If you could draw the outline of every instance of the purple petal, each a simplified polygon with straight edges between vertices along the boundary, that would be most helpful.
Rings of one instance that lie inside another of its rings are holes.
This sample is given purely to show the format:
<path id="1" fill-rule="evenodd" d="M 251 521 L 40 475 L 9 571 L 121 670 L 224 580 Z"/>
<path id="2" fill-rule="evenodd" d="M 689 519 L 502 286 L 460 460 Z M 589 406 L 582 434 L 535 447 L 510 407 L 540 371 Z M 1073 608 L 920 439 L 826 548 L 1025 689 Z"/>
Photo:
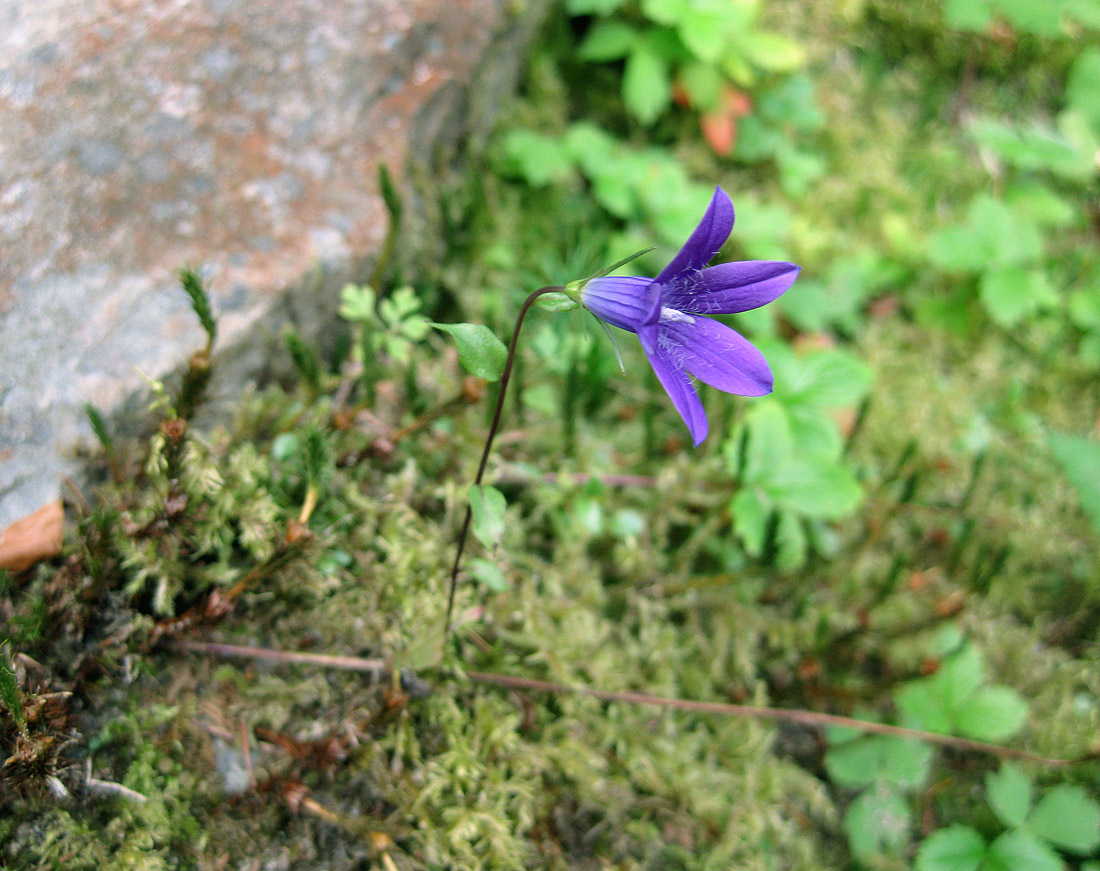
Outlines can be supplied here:
<path id="1" fill-rule="evenodd" d="M 600 319 L 611 325 L 636 333 L 644 326 L 654 324 L 658 318 L 661 301 L 661 288 L 652 279 L 635 277 L 602 277 L 589 280 L 580 291 L 580 301 L 582 305 Z"/>
<path id="2" fill-rule="evenodd" d="M 746 339 L 732 329 L 717 321 L 702 317 L 694 317 L 687 321 L 661 321 L 659 328 L 659 348 L 682 368 L 702 381 L 722 391 L 745 396 L 759 396 L 771 393 L 773 386 L 773 377 L 769 366 L 762 353 Z"/>
<path id="3" fill-rule="evenodd" d="M 647 356 L 657 376 L 689 430 L 695 446 L 699 445 L 708 435 L 709 425 L 700 399 L 691 381 L 670 355 L 668 351 L 660 346 L 656 346 L 652 352 L 646 351 Z"/>
<path id="4" fill-rule="evenodd" d="M 714 195 L 699 224 L 679 252 L 658 276 L 657 281 L 662 284 L 672 283 L 678 277 L 684 274 L 702 269 L 718 252 L 729 236 L 734 223 L 734 209 L 729 197 L 721 188 L 716 188 Z"/>
<path id="5" fill-rule="evenodd" d="M 684 275 L 663 288 L 662 305 L 688 313 L 717 314 L 731 314 L 758 308 L 775 300 L 791 286 L 800 272 L 800 267 L 790 263 L 774 261 L 744 261 L 722 264 Z"/>

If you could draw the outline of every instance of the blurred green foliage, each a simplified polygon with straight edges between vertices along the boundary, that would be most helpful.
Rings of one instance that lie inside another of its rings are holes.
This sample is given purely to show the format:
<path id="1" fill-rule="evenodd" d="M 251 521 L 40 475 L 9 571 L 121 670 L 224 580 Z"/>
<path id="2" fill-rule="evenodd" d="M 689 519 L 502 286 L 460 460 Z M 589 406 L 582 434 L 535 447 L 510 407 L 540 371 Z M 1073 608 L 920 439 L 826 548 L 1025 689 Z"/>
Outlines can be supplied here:
<path id="1" fill-rule="evenodd" d="M 0 661 L 0 806 L 0 860 L 16 868 L 493 868 L 651 868 L 1096 869 L 1100 839 L 1095 760 L 1061 768 L 1007 763 L 892 736 L 654 709 L 618 702 L 470 684 L 470 669 L 694 699 L 822 710 L 1068 757 L 1091 753 L 1100 720 L 1100 572 L 1096 365 L 1100 364 L 1100 250 L 1096 204 L 1100 41 L 1095 0 L 1053 2 L 571 0 L 552 15 L 486 162 L 463 189 L 437 192 L 464 221 L 433 281 L 347 286 L 340 299 L 349 341 L 329 359 L 292 333 L 286 350 L 299 379 L 246 396 L 228 430 L 200 431 L 189 422 L 204 400 L 211 361 L 200 353 L 183 377 L 153 384 L 152 435 L 130 445 L 88 414 L 105 456 L 102 491 L 68 538 L 63 558 L 19 575 L 0 571 L 0 635 L 15 655 Z M 695 452 L 629 335 L 617 351 L 580 313 L 533 311 L 515 368 L 514 395 L 484 486 L 469 490 L 487 420 L 468 374 L 497 378 L 511 318 L 531 289 L 584 277 L 630 253 L 656 244 L 629 272 L 655 275 L 691 230 L 717 182 L 733 195 L 738 220 L 722 259 L 791 259 L 804 272 L 778 304 L 730 320 L 763 349 L 775 372 L 775 393 L 757 401 L 704 392 L 713 435 Z M 379 658 L 398 675 L 393 681 L 311 666 L 235 663 L 154 646 L 178 638 Z M 452 535 L 469 503 L 477 532 L 458 592 L 455 644 L 441 643 Z M 212 340 L 217 316 L 194 274 L 185 289 Z"/>

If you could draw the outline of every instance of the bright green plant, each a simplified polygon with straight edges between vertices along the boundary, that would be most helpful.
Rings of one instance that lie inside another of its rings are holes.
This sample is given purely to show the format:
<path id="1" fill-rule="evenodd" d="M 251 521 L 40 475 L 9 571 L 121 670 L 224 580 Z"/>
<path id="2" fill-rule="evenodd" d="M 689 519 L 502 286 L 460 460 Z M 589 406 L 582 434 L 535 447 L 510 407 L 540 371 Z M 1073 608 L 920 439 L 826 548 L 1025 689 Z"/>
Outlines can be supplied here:
<path id="1" fill-rule="evenodd" d="M 805 56 L 799 44 L 787 37 L 759 28 L 760 1 L 755 0 L 567 0 L 566 8 L 572 15 L 596 15 L 600 17 L 577 50 L 582 59 L 597 62 L 625 60 L 622 83 L 622 97 L 627 108 L 642 124 L 651 125 L 670 107 L 675 84 L 680 86 L 693 107 L 704 112 L 718 108 L 725 92 L 731 84 L 746 88 L 754 84 L 761 73 L 785 73 L 800 68 Z"/>
<path id="2" fill-rule="evenodd" d="M 897 703 L 903 725 L 939 733 L 952 734 L 983 741 L 1002 741 L 1018 733 L 1026 721 L 1028 710 L 1027 704 L 1016 691 L 1006 686 L 987 683 L 983 656 L 973 643 L 964 643 L 943 659 L 938 670 L 932 675 L 907 683 L 897 694 Z"/>
<path id="3" fill-rule="evenodd" d="M 650 231 L 667 246 L 678 245 L 692 229 L 713 191 L 712 187 L 692 181 L 681 163 L 668 151 L 659 148 L 631 149 L 595 124 L 580 122 L 570 126 L 563 136 L 553 137 L 528 130 L 515 130 L 505 136 L 502 145 L 505 170 L 522 178 L 533 187 L 541 187 L 579 175 L 590 183 L 595 200 L 612 216 L 628 223 L 627 231 L 614 240 L 608 256 L 615 259 L 644 247 L 641 243 Z M 653 258 L 654 265 L 661 260 L 660 256 Z"/>
<path id="4" fill-rule="evenodd" d="M 1016 765 L 1006 762 L 997 772 L 991 772 L 986 779 L 986 796 L 994 815 L 1006 830 L 990 841 L 970 825 L 958 824 L 939 830 L 922 842 L 916 856 L 915 871 L 1062 871 L 1065 865 L 1057 850 L 1083 857 L 1093 854 L 1100 845 L 1100 805 L 1079 786 L 1060 784 L 1045 793 L 1034 802 L 1032 780 Z M 1098 863 L 1086 862 L 1081 868 L 1095 869 Z"/>
<path id="5" fill-rule="evenodd" d="M 825 766 L 831 780 L 838 786 L 861 790 L 845 811 L 843 826 L 853 853 L 858 860 L 865 861 L 883 853 L 899 854 L 910 842 L 913 817 L 907 794 L 923 787 L 927 780 L 934 754 L 933 747 L 913 740 L 883 735 L 865 735 L 848 729 L 834 728 L 826 731 L 830 747 L 825 757 Z"/>
<path id="6" fill-rule="evenodd" d="M 361 326 L 353 344 L 353 358 L 367 366 L 378 353 L 384 353 L 397 363 L 405 365 L 409 362 L 412 346 L 426 337 L 430 329 L 430 321 L 419 313 L 422 304 L 411 287 L 403 287 L 379 301 L 374 290 L 370 287 L 347 284 L 341 291 L 340 315 L 347 321 Z"/>
<path id="7" fill-rule="evenodd" d="M 1093 0 L 1059 0 L 1055 2 L 1032 2 L 1028 0 L 944 0 L 943 7 L 945 20 L 949 26 L 966 31 L 986 31 L 997 18 L 1003 20 L 1019 31 L 1045 37 L 1053 37 L 1061 34 L 1065 20 L 1072 20 L 1089 27 L 1100 27 L 1100 6 Z"/>
<path id="8" fill-rule="evenodd" d="M 1043 263 L 1043 237 L 1037 221 L 1029 214 L 987 194 L 978 194 L 971 203 L 965 223 L 945 228 L 934 236 L 929 246 L 929 257 L 935 265 L 945 270 L 977 276 L 978 294 L 983 306 L 993 321 L 1003 327 L 1010 327 L 1042 310 L 1048 310 L 1057 304 L 1058 297 Z"/>
<path id="9" fill-rule="evenodd" d="M 844 438 L 829 412 L 858 404 L 871 386 L 871 369 L 851 353 L 831 348 L 799 356 L 788 346 L 777 342 L 761 342 L 776 375 L 774 395 L 756 402 L 746 414 L 743 425 L 726 440 L 723 449 L 728 469 L 741 485 L 730 506 L 735 531 L 749 555 L 761 556 L 768 541 L 769 530 L 774 528 L 777 564 L 787 570 L 802 565 L 813 542 L 826 540 L 825 523 L 850 515 L 862 501 L 862 487 L 843 457 Z"/>
<path id="10" fill-rule="evenodd" d="M 810 148 L 805 144 L 810 134 L 821 129 L 824 123 L 824 115 L 815 100 L 812 79 L 804 74 L 797 74 L 762 89 L 755 99 L 752 112 L 741 119 L 738 125 L 735 159 L 745 164 L 774 159 L 779 171 L 779 180 L 785 193 L 796 198 L 805 195 L 812 184 L 823 175 L 826 169 L 826 159 L 820 150 Z"/>
<path id="11" fill-rule="evenodd" d="M 1082 507 L 1100 535 L 1100 444 L 1093 440 L 1071 434 L 1050 432 L 1048 436 L 1048 444 L 1063 473 L 1076 490 Z"/>

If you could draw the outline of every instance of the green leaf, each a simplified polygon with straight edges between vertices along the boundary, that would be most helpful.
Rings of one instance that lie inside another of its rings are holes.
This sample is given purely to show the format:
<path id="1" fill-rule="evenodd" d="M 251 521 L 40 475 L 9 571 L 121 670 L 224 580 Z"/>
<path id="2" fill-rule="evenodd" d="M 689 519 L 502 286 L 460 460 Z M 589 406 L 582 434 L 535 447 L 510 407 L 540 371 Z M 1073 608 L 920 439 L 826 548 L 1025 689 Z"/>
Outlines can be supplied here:
<path id="1" fill-rule="evenodd" d="M 1042 239 L 1035 221 L 1025 214 L 1014 210 L 1001 201 L 986 194 L 979 194 L 972 200 L 965 224 L 943 229 L 932 238 L 929 247 L 929 256 L 932 262 L 944 269 L 975 272 L 983 271 L 991 266 L 1021 265 L 1033 263 L 1042 255 Z"/>
<path id="2" fill-rule="evenodd" d="M 1082 507 L 1091 520 L 1095 529 L 1100 533 L 1100 444 L 1093 440 L 1079 436 L 1052 431 L 1048 436 L 1048 444 L 1063 473 L 1076 490 Z"/>
<path id="3" fill-rule="evenodd" d="M 629 56 L 625 66 L 622 86 L 624 102 L 631 113 L 645 125 L 652 124 L 669 105 L 671 90 L 669 69 L 667 61 L 648 49 L 637 48 Z"/>
<path id="4" fill-rule="evenodd" d="M 472 374 L 490 381 L 499 380 L 507 360 L 507 348 L 486 326 L 479 324 L 450 324 L 432 323 L 433 327 L 448 333 L 455 339 L 461 364 Z"/>
<path id="5" fill-rule="evenodd" d="M 1063 133 L 1036 125 L 1024 128 L 1014 127 L 992 119 L 980 119 L 972 123 L 970 131 L 977 141 L 1011 164 L 1027 170 L 1046 170 L 1071 178 L 1088 176 L 1093 170 L 1088 160 L 1084 160 L 1076 147 Z"/>
<path id="6" fill-rule="evenodd" d="M 1100 91 L 1100 47 L 1093 45 L 1084 49 L 1073 63 L 1069 73 L 1066 89 L 1066 102 L 1073 109 L 1083 114 L 1095 128 L 1100 128 L 1100 102 L 1095 98 Z"/>
<path id="7" fill-rule="evenodd" d="M 984 31 L 990 23 L 991 13 L 988 0 L 944 0 L 943 9 L 946 21 L 949 26 L 960 30 L 977 31 Z"/>
<path id="8" fill-rule="evenodd" d="M 346 284 L 341 291 L 341 301 L 339 313 L 342 318 L 350 322 L 361 323 L 369 323 L 374 321 L 376 296 L 372 288 L 365 286 L 359 286 L 352 284 Z"/>
<path id="9" fill-rule="evenodd" d="M 642 10 L 645 16 L 651 21 L 668 26 L 675 25 L 679 20 L 687 5 L 683 0 L 642 0 Z"/>
<path id="10" fill-rule="evenodd" d="M 480 558 L 469 559 L 467 565 L 468 571 L 479 582 L 494 592 L 506 592 L 509 588 L 509 584 L 500 568 L 494 563 L 488 560 Z"/>
<path id="11" fill-rule="evenodd" d="M 1029 831 L 1060 848 L 1079 855 L 1085 855 L 1094 851 L 1100 844 L 1100 807 L 1082 787 L 1064 784 L 1055 787 L 1040 799 L 1025 826 Z"/>
<path id="12" fill-rule="evenodd" d="M 685 5 L 679 17 L 676 28 L 677 34 L 691 53 L 700 60 L 712 64 L 718 61 L 728 43 L 728 37 L 731 27 L 729 12 L 736 12 L 736 4 L 730 3 L 709 8 Z"/>
<path id="13" fill-rule="evenodd" d="M 1027 718 L 1028 710 L 1026 702 L 1012 688 L 997 685 L 980 687 L 953 712 L 953 720 L 958 734 L 981 741 L 998 741 L 1006 739 L 1019 732 Z"/>
<path id="14" fill-rule="evenodd" d="M 1084 330 L 1100 328 L 1100 284 L 1093 283 L 1093 286 L 1076 290 L 1070 295 L 1068 309 L 1070 318 L 1074 325 Z"/>
<path id="15" fill-rule="evenodd" d="M 958 225 L 940 229 L 929 241 L 928 256 L 934 264 L 946 270 L 975 272 L 981 271 L 988 261 L 989 252 L 983 249 L 980 238 L 970 226 Z"/>
<path id="16" fill-rule="evenodd" d="M 980 834 L 971 827 L 963 825 L 955 825 L 950 827 L 936 831 L 921 843 L 917 853 L 914 867 L 915 871 L 977 871 L 982 862 L 987 847 Z"/>
<path id="17" fill-rule="evenodd" d="M 803 567 L 806 558 L 807 539 L 802 521 L 796 514 L 788 511 L 779 511 L 776 533 L 776 565 L 782 571 L 793 571 Z"/>
<path id="18" fill-rule="evenodd" d="M 768 507 L 753 488 L 742 488 L 731 500 L 730 509 L 733 520 L 733 528 L 749 556 L 758 557 L 763 549 L 767 529 Z"/>
<path id="19" fill-rule="evenodd" d="M 998 771 L 987 774 L 986 781 L 986 789 L 990 805 L 1003 824 L 1010 828 L 1018 827 L 1027 816 L 1031 801 L 1031 781 L 1020 768 L 1012 763 L 1003 763 Z"/>
<path id="20" fill-rule="evenodd" d="M 838 408 L 858 404 L 866 395 L 872 383 L 872 371 L 870 366 L 854 354 L 841 350 L 832 349 L 817 352 L 797 359 L 795 364 L 776 374 L 776 394 L 784 403 L 803 404 L 818 408 Z"/>
<path id="21" fill-rule="evenodd" d="M 942 695 L 928 679 L 922 679 L 905 684 L 896 694 L 896 701 L 902 716 L 902 724 L 908 727 L 921 729 L 942 734 L 950 734 L 952 725 L 950 712 L 946 706 Z"/>
<path id="22" fill-rule="evenodd" d="M 768 478 L 772 470 L 786 463 L 792 452 L 792 439 L 789 418 L 784 408 L 774 398 L 765 398 L 753 404 L 746 416 L 745 422 L 748 429 L 748 439 L 744 469 L 744 481 L 752 483 L 762 482 Z M 731 471 L 736 471 L 736 464 L 730 463 Z"/>
<path id="23" fill-rule="evenodd" d="M 1019 266 L 1009 266 L 984 272 L 979 283 L 979 295 L 983 305 L 993 321 L 1003 328 L 1011 327 L 1039 311 L 1055 304 L 1058 298 L 1045 273 L 1037 269 L 1029 269 Z"/>
<path id="24" fill-rule="evenodd" d="M 984 663 L 980 652 L 975 644 L 967 644 L 957 652 L 945 658 L 937 672 L 928 679 L 943 699 L 948 710 L 954 710 L 979 688 L 984 679 Z"/>
<path id="25" fill-rule="evenodd" d="M 566 0 L 566 9 L 572 16 L 591 15 L 608 16 L 624 4 L 626 0 Z"/>
<path id="26" fill-rule="evenodd" d="M 740 42 L 740 47 L 750 62 L 760 69 L 769 72 L 790 73 L 804 66 L 806 58 L 805 52 L 800 43 L 790 38 L 774 33 L 757 31 L 745 35 Z"/>
<path id="27" fill-rule="evenodd" d="M 1040 3 L 1033 0 L 997 0 L 998 7 L 1012 25 L 1020 30 L 1040 36 L 1053 37 L 1060 33 L 1061 15 L 1061 2 L 1057 0 L 1044 0 Z"/>
<path id="28" fill-rule="evenodd" d="M 975 197 L 968 212 L 968 224 L 977 231 L 994 264 L 1019 264 L 1035 262 L 1042 254 L 1042 240 L 1037 228 L 1029 216 L 1014 211 L 1002 202 L 988 195 L 982 194 Z"/>
<path id="29" fill-rule="evenodd" d="M 568 177 L 572 169 L 572 165 L 563 145 L 559 140 L 525 129 L 511 130 L 505 137 L 502 146 L 505 164 L 509 172 L 522 178 L 533 187 L 540 188 Z"/>
<path id="30" fill-rule="evenodd" d="M 908 804 L 896 791 L 883 784 L 866 790 L 853 801 L 845 814 L 843 825 L 853 853 L 858 859 L 867 860 L 880 856 L 884 852 L 897 852 L 908 842 L 912 819 Z"/>
<path id="31" fill-rule="evenodd" d="M 767 495 L 778 504 L 809 518 L 838 519 L 849 515 L 858 507 L 863 495 L 862 488 L 849 469 L 830 460 L 793 456 L 780 466 L 772 469 L 762 484 Z"/>
<path id="32" fill-rule="evenodd" d="M 830 748 L 825 757 L 825 767 L 831 779 L 843 786 L 857 787 L 878 781 L 889 783 L 903 789 L 915 788 L 924 784 L 934 752 L 931 746 L 914 740 L 891 736 L 873 735 L 858 738 Z"/>
<path id="33" fill-rule="evenodd" d="M 487 547 L 492 548 L 499 544 L 502 539 L 505 527 L 504 518 L 506 507 L 505 497 L 494 487 L 487 485 L 472 485 L 469 491 L 469 498 L 472 515 L 472 526 L 474 534 Z"/>
<path id="34" fill-rule="evenodd" d="M 1006 195 L 1006 202 L 1013 211 L 1026 213 L 1034 219 L 1037 224 L 1044 228 L 1063 229 L 1076 226 L 1081 226 L 1084 216 L 1076 205 L 1066 198 L 1059 195 L 1047 185 L 1039 183 L 1021 183 L 1013 186 Z"/>
<path id="35" fill-rule="evenodd" d="M 721 99 L 724 79 L 720 71 L 711 64 L 696 61 L 683 66 L 680 71 L 679 80 L 687 94 L 692 106 L 701 111 L 709 111 L 718 107 Z"/>
<path id="36" fill-rule="evenodd" d="M 982 865 L 982 871 L 1064 871 L 1064 864 L 1058 855 L 1047 846 L 1027 832 L 1018 829 L 1006 832 L 999 836 L 989 847 Z"/>
<path id="37" fill-rule="evenodd" d="M 637 34 L 634 28 L 617 21 L 605 21 L 597 24 L 591 29 L 577 49 L 578 56 L 585 60 L 595 62 L 606 62 L 620 59 L 630 54 L 636 44 Z"/>

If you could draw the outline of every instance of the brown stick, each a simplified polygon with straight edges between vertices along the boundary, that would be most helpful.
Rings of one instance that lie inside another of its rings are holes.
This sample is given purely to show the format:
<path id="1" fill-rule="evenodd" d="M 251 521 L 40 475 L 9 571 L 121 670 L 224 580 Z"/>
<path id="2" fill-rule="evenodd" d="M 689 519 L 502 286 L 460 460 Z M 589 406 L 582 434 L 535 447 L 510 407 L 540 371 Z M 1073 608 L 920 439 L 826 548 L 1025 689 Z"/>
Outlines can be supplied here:
<path id="1" fill-rule="evenodd" d="M 1064 766 L 1100 758 L 1100 752 L 1095 751 L 1070 759 L 1050 758 L 997 744 L 813 711 L 688 700 L 627 691 L 614 692 L 588 687 L 577 687 L 543 680 L 484 672 L 469 671 L 464 673 L 471 682 L 542 692 L 585 695 L 606 701 L 655 706 L 677 710 L 789 722 L 812 726 L 838 726 L 866 733 L 903 737 L 962 751 L 990 754 L 1002 758 L 1016 759 L 1049 766 Z M 259 659 L 373 673 L 377 680 L 391 673 L 383 660 L 285 651 L 274 649 L 214 643 L 173 640 L 166 645 L 174 649 L 225 656 Z"/>

